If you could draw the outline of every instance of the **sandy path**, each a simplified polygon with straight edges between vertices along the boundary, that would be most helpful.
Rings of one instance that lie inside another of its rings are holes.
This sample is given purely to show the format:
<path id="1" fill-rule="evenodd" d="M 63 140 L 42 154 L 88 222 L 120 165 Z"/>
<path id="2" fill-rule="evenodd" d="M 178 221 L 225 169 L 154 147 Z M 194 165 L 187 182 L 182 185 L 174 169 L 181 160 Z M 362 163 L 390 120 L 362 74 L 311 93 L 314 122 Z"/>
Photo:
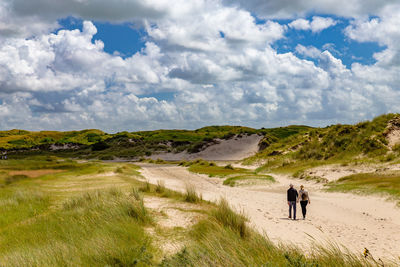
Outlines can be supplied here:
<path id="1" fill-rule="evenodd" d="M 400 210 L 395 204 L 376 197 L 368 197 L 337 193 L 328 193 L 321 191 L 320 185 L 310 183 L 304 184 L 310 192 L 311 203 L 308 207 L 308 217 L 305 221 L 301 220 L 293 221 L 287 219 L 288 211 L 286 200 L 286 192 L 287 186 L 291 181 L 298 187 L 298 180 L 291 180 L 284 176 L 278 175 L 273 175 L 278 182 L 272 185 L 245 187 L 228 187 L 222 185 L 222 179 L 191 173 L 184 168 L 177 166 L 141 164 L 142 173 L 151 183 L 155 183 L 159 180 L 163 180 L 168 188 L 183 192 L 187 183 L 193 184 L 206 200 L 217 201 L 220 197 L 224 197 L 238 210 L 243 210 L 248 216 L 253 227 L 261 232 L 266 232 L 270 239 L 276 242 L 293 243 L 302 246 L 307 252 L 312 242 L 311 236 L 321 243 L 329 240 L 345 246 L 355 253 L 361 253 L 366 246 L 375 257 L 382 257 L 388 259 L 398 258 L 400 254 Z M 297 208 L 299 219 L 301 216 L 301 209 L 299 204 Z"/>

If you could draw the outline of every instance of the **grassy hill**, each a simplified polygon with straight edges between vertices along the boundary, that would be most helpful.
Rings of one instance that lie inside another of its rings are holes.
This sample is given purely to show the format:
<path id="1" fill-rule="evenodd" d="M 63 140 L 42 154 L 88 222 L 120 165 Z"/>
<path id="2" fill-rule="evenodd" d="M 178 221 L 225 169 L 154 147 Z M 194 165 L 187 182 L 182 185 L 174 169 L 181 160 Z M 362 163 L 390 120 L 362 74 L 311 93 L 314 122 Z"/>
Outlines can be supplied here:
<path id="1" fill-rule="evenodd" d="M 387 114 L 375 118 L 371 121 L 366 121 L 353 125 L 345 125 L 339 124 L 321 128 L 314 128 L 280 139 L 270 134 L 266 134 L 262 142 L 264 149 L 259 153 L 247 160 L 248 163 L 260 160 L 266 160 L 272 163 L 272 161 L 289 164 L 295 161 L 342 161 L 358 159 L 368 159 L 392 160 L 398 157 L 400 151 L 399 146 L 389 146 L 388 137 L 390 133 L 390 126 L 400 120 L 399 114 Z"/>
<path id="2" fill-rule="evenodd" d="M 63 132 L 49 131 L 32 132 L 21 130 L 0 131 L 0 150 L 17 150 L 14 154 L 21 156 L 29 154 L 40 154 L 44 153 L 77 157 L 108 159 L 117 158 L 137 158 L 150 155 L 159 152 L 168 152 L 177 153 L 183 151 L 191 153 L 199 152 L 208 146 L 214 144 L 216 139 L 227 139 L 254 134 L 264 136 L 259 145 L 260 149 L 259 153 L 244 162 L 249 163 L 264 161 L 268 162 L 268 166 L 290 165 L 294 162 L 314 162 L 313 164 L 339 161 L 341 162 L 352 161 L 356 158 L 385 161 L 389 161 L 399 158 L 400 146 L 390 146 L 388 136 L 393 128 L 400 129 L 396 124 L 400 119 L 398 114 L 386 114 L 369 121 L 361 122 L 354 125 L 345 125 L 339 124 L 321 128 L 314 128 L 306 126 L 292 126 L 264 129 L 256 129 L 238 126 L 209 126 L 194 130 L 164 130 L 129 132 L 122 132 L 114 134 L 108 134 L 101 131 L 92 129 L 88 130 Z M 62 145 L 75 144 L 74 149 L 62 149 L 54 150 L 54 145 L 63 148 L 69 148 Z"/>
<path id="3" fill-rule="evenodd" d="M 216 139 L 228 139 L 241 136 L 255 134 L 264 135 L 268 134 L 278 139 L 285 138 L 308 130 L 311 127 L 303 126 L 295 126 L 267 129 L 255 129 L 247 127 L 235 126 L 210 126 L 194 130 L 164 130 L 129 132 L 122 132 L 114 134 L 108 134 L 98 130 L 89 130 L 65 132 L 52 132 L 46 131 L 36 132 L 32 132 L 21 130 L 13 130 L 0 132 L 0 149 L 8 150 L 11 155 L 23 156 L 34 154 L 55 154 L 59 156 L 67 156 L 93 158 L 107 159 L 111 159 L 115 157 L 122 158 L 136 158 L 150 155 L 157 152 L 170 152 L 177 153 L 183 151 L 187 151 L 190 153 L 198 152 L 210 145 L 214 144 Z M 74 144 L 76 149 L 58 149 L 52 152 L 52 145 L 61 146 L 68 144 Z"/>
<path id="4" fill-rule="evenodd" d="M 0 149 L 17 149 L 34 147 L 36 146 L 50 144 L 66 144 L 71 143 L 87 145 L 103 140 L 110 136 L 99 130 L 93 129 L 78 131 L 57 132 L 59 131 L 47 131 L 33 132 L 22 130 L 13 129 L 15 130 L 4 131 L 0 131 Z"/>

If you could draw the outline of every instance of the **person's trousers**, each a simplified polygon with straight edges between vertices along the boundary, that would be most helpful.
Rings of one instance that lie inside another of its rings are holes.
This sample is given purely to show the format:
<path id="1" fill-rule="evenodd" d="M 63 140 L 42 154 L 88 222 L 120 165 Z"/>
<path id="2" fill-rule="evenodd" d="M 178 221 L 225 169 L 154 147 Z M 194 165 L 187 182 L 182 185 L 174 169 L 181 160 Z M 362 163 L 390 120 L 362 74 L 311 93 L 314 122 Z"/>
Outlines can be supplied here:
<path id="1" fill-rule="evenodd" d="M 293 208 L 293 219 L 296 219 L 296 201 L 290 201 L 289 204 L 289 216 L 291 219 L 292 215 L 291 217 L 292 206 Z"/>
<path id="2" fill-rule="evenodd" d="M 305 218 L 306 214 L 306 207 L 308 203 L 308 199 L 307 201 L 300 201 L 300 203 L 302 210 L 303 218 Z"/>

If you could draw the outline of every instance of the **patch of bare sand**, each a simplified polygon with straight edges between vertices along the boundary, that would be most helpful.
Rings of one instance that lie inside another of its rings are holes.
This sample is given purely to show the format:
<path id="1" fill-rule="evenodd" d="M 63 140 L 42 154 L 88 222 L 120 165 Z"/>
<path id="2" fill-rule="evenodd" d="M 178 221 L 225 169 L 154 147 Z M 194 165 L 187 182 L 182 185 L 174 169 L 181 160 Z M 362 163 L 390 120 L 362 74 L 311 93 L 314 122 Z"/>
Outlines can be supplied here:
<path id="1" fill-rule="evenodd" d="M 334 181 L 346 176 L 361 173 L 371 173 L 376 172 L 383 173 L 393 171 L 400 171 L 400 164 L 372 164 L 352 165 L 344 166 L 336 164 L 331 164 L 333 165 L 328 165 L 312 168 L 304 172 L 305 175 L 313 177 L 320 177 L 328 180 L 329 181 Z"/>
<path id="2" fill-rule="evenodd" d="M 297 188 L 300 184 L 300 180 L 293 180 L 286 176 L 271 174 L 278 182 L 274 184 L 246 187 L 230 187 L 222 185 L 223 179 L 209 177 L 202 175 L 191 173 L 184 168 L 176 166 L 142 164 L 142 173 L 151 183 L 155 183 L 159 180 L 163 180 L 168 188 L 179 191 L 184 191 L 187 183 L 193 184 L 205 200 L 216 201 L 223 197 L 238 211 L 243 210 L 250 219 L 250 224 L 261 233 L 265 232 L 271 240 L 277 243 L 294 243 L 302 248 L 307 252 L 311 252 L 313 243 L 325 244 L 330 241 L 343 245 L 355 253 L 360 254 L 366 246 L 375 257 L 380 257 L 392 259 L 397 259 L 400 254 L 400 210 L 394 203 L 386 201 L 378 197 L 366 196 L 338 193 L 329 193 L 322 191 L 322 185 L 305 181 L 301 181 L 310 192 L 311 203 L 308 207 L 307 219 L 294 221 L 288 219 L 288 206 L 286 200 L 286 192 L 289 183 L 294 183 Z M 301 217 L 301 211 L 298 204 L 297 218 Z"/>
<path id="3" fill-rule="evenodd" d="M 155 211 L 159 214 L 156 219 L 157 226 L 167 229 L 172 229 L 181 228 L 186 229 L 198 222 L 202 217 L 203 215 L 197 212 L 192 211 L 198 209 L 198 205 L 187 203 L 180 203 L 170 199 L 154 197 L 145 197 L 144 202 L 145 206 L 150 209 Z M 149 233 L 156 238 L 156 242 L 158 243 L 165 255 L 171 255 L 176 253 L 184 247 L 184 241 L 180 235 L 173 234 L 166 237 L 157 235 L 155 228 L 147 228 Z"/>
<path id="4" fill-rule="evenodd" d="M 400 117 L 398 116 L 396 116 L 396 117 L 389 121 L 387 126 L 384 132 L 384 136 L 385 135 L 388 142 L 388 145 L 389 149 L 392 149 L 395 145 L 400 144 Z"/>
<path id="5" fill-rule="evenodd" d="M 151 156 L 152 159 L 160 159 L 172 161 L 173 160 L 191 160 L 195 159 L 214 160 L 240 160 L 246 158 L 255 154 L 259 150 L 258 144 L 263 137 L 256 134 L 252 135 L 246 135 L 239 137 L 235 137 L 228 140 L 220 139 L 216 139 L 217 143 L 209 146 L 202 151 L 195 153 L 190 154 L 186 152 L 176 153 L 164 153 L 156 154 Z"/>
<path id="6" fill-rule="evenodd" d="M 65 170 L 46 169 L 45 169 L 41 169 L 37 170 L 28 170 L 14 171 L 10 171 L 8 174 L 12 176 L 15 175 L 23 175 L 33 178 L 39 177 L 44 175 L 60 173 L 60 172 L 64 172 Z"/>
<path id="7" fill-rule="evenodd" d="M 388 145 L 391 148 L 393 148 L 395 145 L 400 144 L 400 129 L 397 129 L 392 131 L 387 135 Z"/>

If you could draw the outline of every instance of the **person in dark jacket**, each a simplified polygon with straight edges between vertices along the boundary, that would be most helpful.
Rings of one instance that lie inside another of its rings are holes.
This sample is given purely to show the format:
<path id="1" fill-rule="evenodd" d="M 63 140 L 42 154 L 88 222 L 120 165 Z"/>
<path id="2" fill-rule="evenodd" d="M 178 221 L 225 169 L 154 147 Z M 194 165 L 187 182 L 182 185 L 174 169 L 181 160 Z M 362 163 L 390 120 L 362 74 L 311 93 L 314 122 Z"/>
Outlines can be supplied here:
<path id="1" fill-rule="evenodd" d="M 290 184 L 290 188 L 287 191 L 287 198 L 289 209 L 289 220 L 292 216 L 291 215 L 292 207 L 293 209 L 293 219 L 296 220 L 296 205 L 298 197 L 298 193 L 296 189 L 293 188 L 293 184 Z"/>

